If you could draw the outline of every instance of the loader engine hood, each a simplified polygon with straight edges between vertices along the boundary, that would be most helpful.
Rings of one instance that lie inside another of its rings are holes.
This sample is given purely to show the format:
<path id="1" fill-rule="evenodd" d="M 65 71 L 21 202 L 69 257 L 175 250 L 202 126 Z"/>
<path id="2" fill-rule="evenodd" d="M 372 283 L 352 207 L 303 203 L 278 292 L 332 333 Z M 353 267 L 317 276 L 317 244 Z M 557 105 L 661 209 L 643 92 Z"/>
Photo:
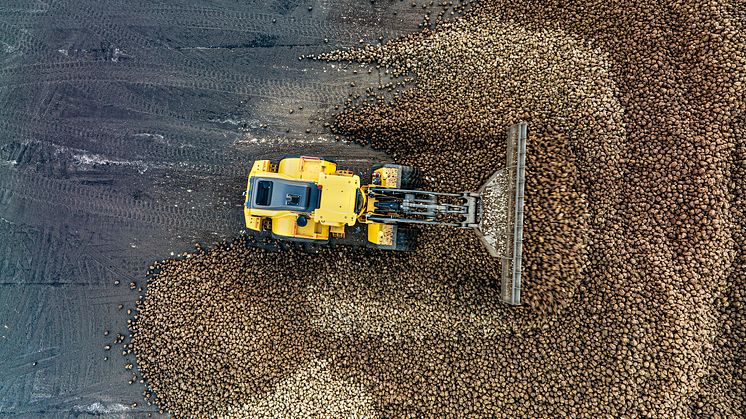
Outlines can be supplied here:
<path id="1" fill-rule="evenodd" d="M 280 211 L 289 211 L 303 213 L 311 213 L 319 207 L 321 196 L 321 190 L 312 182 L 296 181 L 283 179 L 271 178 L 254 177 L 250 179 L 249 196 L 246 204 L 247 208 Z"/>

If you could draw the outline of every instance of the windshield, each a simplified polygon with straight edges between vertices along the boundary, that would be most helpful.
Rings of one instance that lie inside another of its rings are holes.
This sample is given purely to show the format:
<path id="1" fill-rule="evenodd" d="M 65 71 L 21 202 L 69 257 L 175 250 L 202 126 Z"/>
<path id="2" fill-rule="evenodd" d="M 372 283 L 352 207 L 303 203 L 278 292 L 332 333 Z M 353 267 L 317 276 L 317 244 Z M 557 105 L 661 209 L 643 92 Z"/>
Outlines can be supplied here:
<path id="1" fill-rule="evenodd" d="M 255 203 L 259 206 L 269 206 L 271 202 L 271 198 L 272 188 L 273 182 L 269 181 L 259 181 L 257 184 L 256 194 L 256 198 Z"/>

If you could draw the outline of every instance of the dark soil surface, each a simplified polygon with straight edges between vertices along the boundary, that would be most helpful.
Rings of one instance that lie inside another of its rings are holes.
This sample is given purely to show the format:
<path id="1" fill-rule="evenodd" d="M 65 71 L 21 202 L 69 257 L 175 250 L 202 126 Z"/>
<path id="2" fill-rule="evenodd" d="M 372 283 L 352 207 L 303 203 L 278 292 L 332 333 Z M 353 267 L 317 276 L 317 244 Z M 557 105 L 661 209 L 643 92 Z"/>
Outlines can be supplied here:
<path id="1" fill-rule="evenodd" d="M 141 403 L 142 384 L 127 385 L 132 374 L 121 367 L 135 358 L 122 355 L 121 344 L 105 352 L 118 333 L 127 334 L 127 310 L 133 308 L 138 294 L 127 286 L 134 281 L 141 284 L 150 263 L 192 249 L 194 242 L 209 243 L 239 235 L 242 227 L 241 201 L 248 165 L 253 159 L 298 154 L 323 154 L 346 166 L 363 167 L 386 158 L 380 152 L 336 142 L 324 126 L 335 105 L 375 84 L 383 77 L 376 68 L 330 65 L 297 57 L 394 36 L 415 30 L 422 14 L 405 2 L 374 3 L 346 0 L 332 2 L 170 1 L 61 0 L 52 2 L 10 1 L 0 4 L 0 415 L 39 416 L 138 415 L 158 411 Z"/>

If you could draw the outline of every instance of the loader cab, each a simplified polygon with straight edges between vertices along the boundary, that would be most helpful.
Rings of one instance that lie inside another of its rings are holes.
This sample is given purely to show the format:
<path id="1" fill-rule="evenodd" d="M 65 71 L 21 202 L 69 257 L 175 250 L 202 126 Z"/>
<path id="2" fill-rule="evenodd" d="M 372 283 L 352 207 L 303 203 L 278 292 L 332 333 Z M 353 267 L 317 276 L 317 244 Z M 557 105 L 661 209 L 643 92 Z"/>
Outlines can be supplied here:
<path id="1" fill-rule="evenodd" d="M 250 180 L 249 197 L 246 204 L 247 208 L 276 211 L 290 211 L 300 213 L 311 213 L 319 207 L 321 196 L 321 190 L 312 182 L 298 181 L 274 178 L 267 178 L 255 177 Z"/>

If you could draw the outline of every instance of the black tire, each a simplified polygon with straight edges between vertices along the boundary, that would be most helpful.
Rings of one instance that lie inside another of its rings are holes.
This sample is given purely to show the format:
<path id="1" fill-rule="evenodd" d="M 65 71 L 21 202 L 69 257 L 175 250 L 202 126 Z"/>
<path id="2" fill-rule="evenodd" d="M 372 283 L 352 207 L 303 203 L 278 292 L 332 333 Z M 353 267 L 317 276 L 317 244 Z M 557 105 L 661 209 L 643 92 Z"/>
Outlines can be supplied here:
<path id="1" fill-rule="evenodd" d="M 402 166 L 401 173 L 401 189 L 419 189 L 422 185 L 422 178 L 421 173 L 419 169 L 411 166 Z"/>
<path id="2" fill-rule="evenodd" d="M 404 227 L 400 225 L 397 229 L 396 242 L 395 251 L 411 251 L 415 250 L 416 246 L 416 242 L 417 230 L 411 227 Z"/>

